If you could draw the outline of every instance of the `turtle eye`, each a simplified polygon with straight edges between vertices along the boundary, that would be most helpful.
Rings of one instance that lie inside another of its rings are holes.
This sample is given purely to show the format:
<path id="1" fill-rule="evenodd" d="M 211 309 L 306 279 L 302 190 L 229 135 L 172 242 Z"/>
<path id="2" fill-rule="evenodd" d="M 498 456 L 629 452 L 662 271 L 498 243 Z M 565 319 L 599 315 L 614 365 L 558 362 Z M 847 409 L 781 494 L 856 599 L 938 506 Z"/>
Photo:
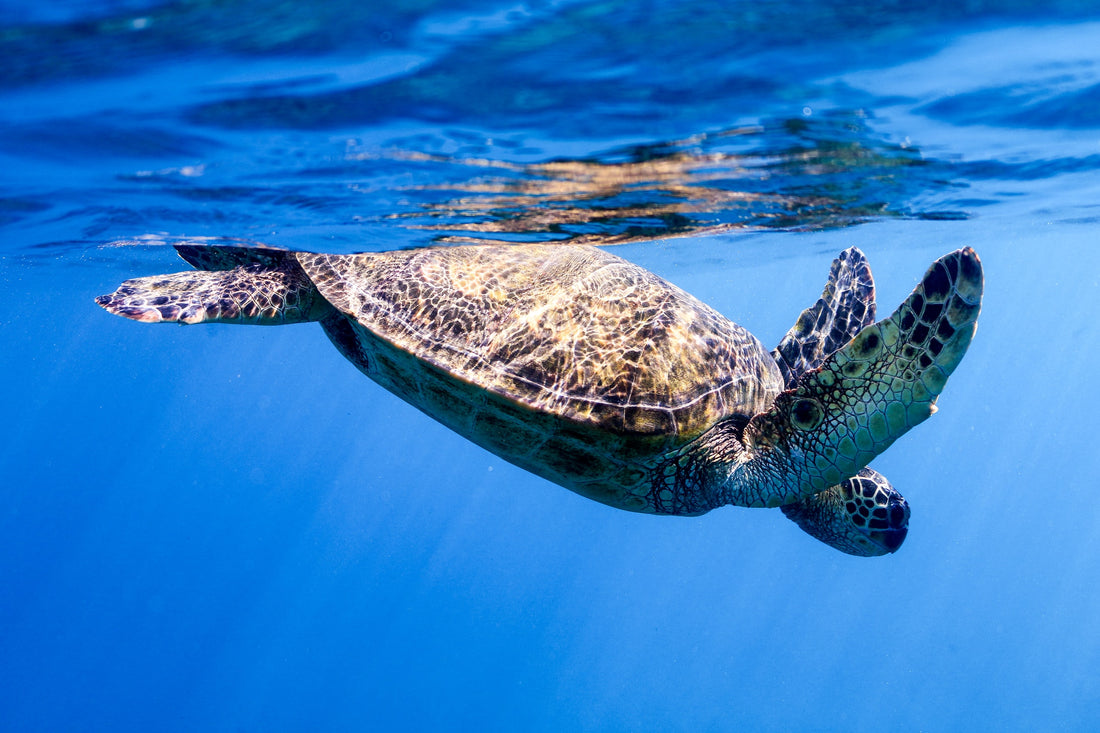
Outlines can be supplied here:
<path id="1" fill-rule="evenodd" d="M 791 407 L 789 414 L 791 423 L 797 428 L 808 431 L 817 428 L 824 419 L 824 410 L 817 401 L 807 398 L 802 398 L 795 401 Z"/>

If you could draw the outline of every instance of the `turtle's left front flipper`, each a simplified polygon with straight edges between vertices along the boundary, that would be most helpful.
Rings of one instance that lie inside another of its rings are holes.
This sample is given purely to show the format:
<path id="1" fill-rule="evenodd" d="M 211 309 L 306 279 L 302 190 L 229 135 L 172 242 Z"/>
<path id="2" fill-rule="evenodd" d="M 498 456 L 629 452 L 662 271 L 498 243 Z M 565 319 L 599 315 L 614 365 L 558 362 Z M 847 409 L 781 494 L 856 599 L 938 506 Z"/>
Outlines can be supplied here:
<path id="1" fill-rule="evenodd" d="M 788 389 L 795 386 L 799 377 L 807 371 L 820 367 L 826 358 L 839 349 L 866 327 L 874 323 L 876 311 L 874 282 L 868 261 L 858 248 L 852 247 L 842 252 L 833 262 L 825 288 L 816 303 L 802 312 L 795 324 L 772 352 Z"/>
<path id="2" fill-rule="evenodd" d="M 866 327 L 818 368 L 804 373 L 793 388 L 779 395 L 770 410 L 753 418 L 744 431 L 745 443 L 754 448 L 785 446 L 790 458 L 799 463 L 801 489 L 806 495 L 837 484 L 855 474 L 903 434 L 935 412 L 935 401 L 966 352 L 974 332 L 981 305 L 983 275 L 979 258 L 970 247 L 939 258 L 929 269 L 916 289 L 889 318 Z"/>

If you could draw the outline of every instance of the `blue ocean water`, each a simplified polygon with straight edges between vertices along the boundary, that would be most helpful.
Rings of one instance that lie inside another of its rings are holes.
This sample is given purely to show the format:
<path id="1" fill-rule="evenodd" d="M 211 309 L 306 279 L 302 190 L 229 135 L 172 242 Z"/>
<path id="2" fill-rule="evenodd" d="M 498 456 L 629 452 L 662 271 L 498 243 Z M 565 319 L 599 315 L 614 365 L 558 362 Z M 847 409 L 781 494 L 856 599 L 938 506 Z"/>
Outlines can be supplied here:
<path id="1" fill-rule="evenodd" d="M 1100 343 L 1092 318 L 1100 301 L 1100 8 L 1085 2 L 892 3 L 431 0 L 397 3 L 133 0 L 35 3 L 0 2 L 0 397 L 5 416 L 0 465 L 0 730 L 592 730 L 1095 730 L 1100 721 L 1100 468 L 1092 390 Z M 316 328 L 147 327 L 107 315 L 92 300 L 128 277 L 185 269 L 168 244 L 221 238 L 336 253 L 488 240 L 600 243 L 684 287 L 774 345 L 819 293 L 834 254 L 856 244 L 871 258 L 883 312 L 901 302 L 934 257 L 968 244 L 981 254 L 987 297 L 975 342 L 929 419 L 874 462 L 912 503 L 909 538 L 896 556 L 847 557 L 807 537 L 777 511 L 725 508 L 696 519 L 638 516 L 598 505 L 515 468 L 449 432 L 361 376 Z"/>

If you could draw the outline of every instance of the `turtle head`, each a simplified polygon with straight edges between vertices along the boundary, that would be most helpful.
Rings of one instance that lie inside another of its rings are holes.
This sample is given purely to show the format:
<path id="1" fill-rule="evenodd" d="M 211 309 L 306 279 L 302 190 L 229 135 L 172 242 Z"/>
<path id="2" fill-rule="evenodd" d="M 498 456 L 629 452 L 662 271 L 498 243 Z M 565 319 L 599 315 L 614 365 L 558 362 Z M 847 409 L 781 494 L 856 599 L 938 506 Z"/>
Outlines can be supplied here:
<path id="1" fill-rule="evenodd" d="M 880 556 L 898 551 L 906 536 L 910 512 L 908 504 L 904 497 L 894 489 L 884 476 L 869 468 L 864 468 L 855 476 L 799 502 L 781 506 L 783 513 L 811 536 L 845 553 L 860 556 Z"/>

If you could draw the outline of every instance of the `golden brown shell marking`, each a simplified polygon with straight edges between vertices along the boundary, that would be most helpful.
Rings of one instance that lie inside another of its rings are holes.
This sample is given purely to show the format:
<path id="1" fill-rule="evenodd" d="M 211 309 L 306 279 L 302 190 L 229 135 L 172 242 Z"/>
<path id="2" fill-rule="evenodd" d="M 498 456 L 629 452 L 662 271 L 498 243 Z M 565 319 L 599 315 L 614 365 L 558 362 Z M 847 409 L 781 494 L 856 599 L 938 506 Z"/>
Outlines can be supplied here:
<path id="1" fill-rule="evenodd" d="M 726 415 L 759 413 L 781 387 L 781 378 L 770 354 L 752 335 L 688 294 L 647 271 L 606 252 L 591 248 L 532 245 L 444 248 L 346 256 L 298 254 L 303 268 L 329 302 L 399 349 L 430 362 L 458 378 L 544 412 L 616 433 L 675 436 L 679 440 L 690 439 Z"/>

